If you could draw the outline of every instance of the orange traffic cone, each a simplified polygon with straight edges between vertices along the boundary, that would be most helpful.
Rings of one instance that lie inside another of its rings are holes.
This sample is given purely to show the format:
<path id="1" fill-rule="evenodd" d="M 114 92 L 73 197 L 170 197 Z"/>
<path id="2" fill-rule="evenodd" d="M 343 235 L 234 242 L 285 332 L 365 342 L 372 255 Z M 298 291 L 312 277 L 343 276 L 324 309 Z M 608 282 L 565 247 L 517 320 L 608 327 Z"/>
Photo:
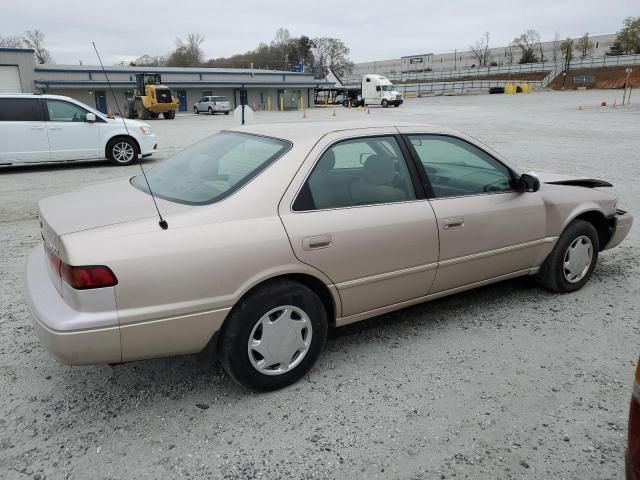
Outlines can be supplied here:
<path id="1" fill-rule="evenodd" d="M 307 115 L 306 110 L 303 110 L 303 118 L 307 118 Z"/>
<path id="2" fill-rule="evenodd" d="M 367 107 L 367 114 L 370 114 L 370 107 Z"/>
<path id="3" fill-rule="evenodd" d="M 332 116 L 336 117 L 334 116 L 336 116 L 336 111 L 334 107 L 333 109 Z"/>
<path id="4" fill-rule="evenodd" d="M 613 108 L 616 108 L 617 103 L 615 99 L 612 105 Z"/>
<path id="5" fill-rule="evenodd" d="M 113 118 L 113 116 L 111 108 L 109 108 L 107 114 L 108 118 Z"/>
<path id="6" fill-rule="evenodd" d="M 578 105 L 578 110 L 583 110 L 583 106 L 582 105 Z"/>

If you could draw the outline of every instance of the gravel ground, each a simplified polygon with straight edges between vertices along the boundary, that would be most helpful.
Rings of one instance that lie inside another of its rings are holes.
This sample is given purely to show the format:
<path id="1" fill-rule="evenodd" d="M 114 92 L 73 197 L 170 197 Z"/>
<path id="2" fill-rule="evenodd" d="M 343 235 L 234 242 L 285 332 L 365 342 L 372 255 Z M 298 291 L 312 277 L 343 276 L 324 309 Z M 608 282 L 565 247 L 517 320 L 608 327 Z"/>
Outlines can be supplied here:
<path id="1" fill-rule="evenodd" d="M 307 378 L 292 387 L 269 394 L 250 394 L 234 384 L 217 365 L 205 372 L 193 357 L 170 358 L 116 366 L 68 367 L 54 362 L 37 342 L 22 295 L 22 270 L 28 250 L 38 242 L 37 199 L 64 189 L 137 172 L 136 167 L 112 167 L 101 164 L 3 169 L 0 173 L 0 419 L 0 477 L 21 479 L 148 478 L 329 478 L 622 479 L 627 413 L 633 368 L 639 352 L 640 234 L 636 227 L 621 246 L 602 255 L 592 280 L 581 291 L 568 295 L 551 294 L 524 279 L 506 282 L 396 312 L 330 332 L 325 353 Z M 371 114 L 345 109 L 311 109 L 307 120 L 299 113 L 256 113 L 257 122 L 364 119 L 387 119 L 447 125 L 469 132 L 523 166 L 588 175 L 609 180 L 632 212 L 640 203 L 640 107 L 600 108 L 600 101 L 622 97 L 619 91 L 588 91 L 411 99 L 398 109 L 371 109 Z M 153 121 L 161 147 L 148 165 L 221 128 L 233 125 L 233 117 L 184 115 L 173 121 Z"/>

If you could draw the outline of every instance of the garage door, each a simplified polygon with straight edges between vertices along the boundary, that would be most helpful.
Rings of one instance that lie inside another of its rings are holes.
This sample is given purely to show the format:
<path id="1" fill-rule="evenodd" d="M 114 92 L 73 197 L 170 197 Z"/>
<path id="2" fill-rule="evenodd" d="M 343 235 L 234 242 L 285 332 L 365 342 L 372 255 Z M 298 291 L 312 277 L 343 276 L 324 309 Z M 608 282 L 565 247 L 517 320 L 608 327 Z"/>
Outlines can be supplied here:
<path id="1" fill-rule="evenodd" d="M 22 91 L 19 72 L 18 67 L 13 65 L 9 66 L 4 65 L 0 65 L 0 93 L 21 93 Z"/>

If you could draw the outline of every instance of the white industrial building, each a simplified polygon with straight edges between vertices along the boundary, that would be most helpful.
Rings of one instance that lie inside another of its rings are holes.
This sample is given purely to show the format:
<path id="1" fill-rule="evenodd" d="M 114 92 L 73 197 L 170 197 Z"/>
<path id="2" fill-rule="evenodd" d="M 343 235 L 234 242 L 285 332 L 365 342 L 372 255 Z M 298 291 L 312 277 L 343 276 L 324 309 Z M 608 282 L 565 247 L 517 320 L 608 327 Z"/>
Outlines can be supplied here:
<path id="1" fill-rule="evenodd" d="M 349 79 L 357 78 L 368 73 L 390 74 L 413 73 L 471 68 L 473 66 L 478 66 L 478 60 L 471 50 L 437 54 L 432 53 L 409 55 L 394 59 L 357 63 Z M 520 49 L 516 46 L 511 47 L 501 47 L 489 48 L 489 57 L 487 66 L 494 62 L 499 66 L 520 63 Z M 590 37 L 595 49 L 588 57 L 602 57 L 606 55 L 616 37 L 616 33 Z M 561 55 L 557 50 L 554 59 L 554 41 L 541 42 L 542 50 L 545 62 L 561 61 Z M 540 57 L 539 48 L 535 53 Z M 581 58 L 577 55 L 573 58 Z"/>
<path id="2" fill-rule="evenodd" d="M 234 109 L 240 102 L 240 90 L 246 88 L 248 95 L 248 104 L 258 109 L 278 109 L 282 106 L 285 110 L 313 106 L 315 88 L 334 85 L 324 80 L 315 80 L 313 73 L 251 69 L 160 67 L 131 67 L 109 66 L 104 68 L 114 90 L 117 103 L 122 109 L 126 98 L 132 95 L 136 73 L 159 73 L 162 77 L 162 83 L 171 89 L 173 95 L 179 99 L 181 111 L 191 111 L 195 102 L 205 95 L 220 95 L 228 97 Z M 34 63 L 33 49 L 0 48 L 0 93 L 32 92 L 64 95 L 72 97 L 101 111 L 118 111 L 101 66 L 69 65 L 38 65 Z"/>

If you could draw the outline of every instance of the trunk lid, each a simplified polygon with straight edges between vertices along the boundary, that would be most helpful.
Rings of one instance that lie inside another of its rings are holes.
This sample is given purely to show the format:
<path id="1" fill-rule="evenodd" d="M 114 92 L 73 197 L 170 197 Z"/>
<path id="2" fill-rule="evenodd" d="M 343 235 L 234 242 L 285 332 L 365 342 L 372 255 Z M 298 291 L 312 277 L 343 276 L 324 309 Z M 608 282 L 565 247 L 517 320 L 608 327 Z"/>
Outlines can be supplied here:
<path id="1" fill-rule="evenodd" d="M 95 228 L 157 216 L 152 197 L 132 186 L 129 178 L 125 178 L 98 184 L 91 185 L 45 198 L 39 202 L 41 221 L 47 227 L 45 239 L 45 243 L 51 241 L 57 248 L 59 241 L 56 237 L 66 234 Z M 157 199 L 158 206 L 163 215 L 172 213 L 190 208 L 189 206 Z"/>

